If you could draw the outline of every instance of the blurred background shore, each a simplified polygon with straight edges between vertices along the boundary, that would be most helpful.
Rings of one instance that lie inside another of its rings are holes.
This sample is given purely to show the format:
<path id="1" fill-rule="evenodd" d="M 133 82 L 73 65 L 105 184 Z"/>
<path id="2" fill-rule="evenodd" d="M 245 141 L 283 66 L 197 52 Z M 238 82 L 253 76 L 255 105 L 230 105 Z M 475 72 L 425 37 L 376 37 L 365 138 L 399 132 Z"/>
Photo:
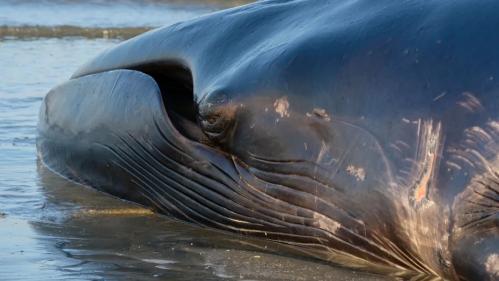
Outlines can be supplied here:
<path id="1" fill-rule="evenodd" d="M 110 38 L 128 39 L 153 28 L 170 24 L 221 9 L 233 7 L 253 2 L 245 0 L 137 0 L 117 0 L 113 1 L 99 0 L 42 0 L 38 1 L 32 0 L 2 0 L 0 4 L 0 38 L 11 38 L 63 37 Z"/>

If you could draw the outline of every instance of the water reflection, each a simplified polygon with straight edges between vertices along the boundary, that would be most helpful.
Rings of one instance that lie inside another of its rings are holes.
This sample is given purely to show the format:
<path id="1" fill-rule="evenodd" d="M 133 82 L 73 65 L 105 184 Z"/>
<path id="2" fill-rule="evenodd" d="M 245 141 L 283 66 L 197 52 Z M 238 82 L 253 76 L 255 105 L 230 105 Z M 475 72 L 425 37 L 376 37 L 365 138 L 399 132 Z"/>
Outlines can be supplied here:
<path id="1" fill-rule="evenodd" d="M 153 214 L 138 206 L 112 197 L 94 190 L 71 183 L 54 174 L 38 163 L 39 182 L 45 201 L 36 221 L 29 223 L 34 233 L 30 234 L 45 248 L 44 253 L 58 252 L 65 257 L 50 265 L 51 269 L 62 272 L 65 277 L 105 280 L 166 280 L 389 280 L 376 276 L 333 267 L 329 265 L 299 257 L 291 257 L 292 251 L 282 245 L 263 240 L 255 240 L 192 226 Z"/>

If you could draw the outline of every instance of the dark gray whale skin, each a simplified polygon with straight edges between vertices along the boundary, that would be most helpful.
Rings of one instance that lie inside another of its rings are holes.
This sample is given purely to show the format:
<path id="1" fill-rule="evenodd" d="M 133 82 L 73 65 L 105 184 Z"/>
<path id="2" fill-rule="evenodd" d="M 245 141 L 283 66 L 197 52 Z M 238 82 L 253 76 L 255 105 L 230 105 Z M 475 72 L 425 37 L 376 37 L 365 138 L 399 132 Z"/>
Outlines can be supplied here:
<path id="1" fill-rule="evenodd" d="M 125 199 L 149 206 L 160 212 L 191 223 L 274 240 L 291 245 L 305 254 L 345 266 L 386 273 L 402 271 L 433 275 L 453 280 L 497 280 L 499 271 L 499 2 L 494 0 L 416 1 L 335 1 L 316 0 L 312 1 L 264 1 L 216 13 L 146 33 L 106 51 L 78 70 L 71 79 L 48 93 L 40 110 L 38 152 L 45 165 L 65 177 Z"/>

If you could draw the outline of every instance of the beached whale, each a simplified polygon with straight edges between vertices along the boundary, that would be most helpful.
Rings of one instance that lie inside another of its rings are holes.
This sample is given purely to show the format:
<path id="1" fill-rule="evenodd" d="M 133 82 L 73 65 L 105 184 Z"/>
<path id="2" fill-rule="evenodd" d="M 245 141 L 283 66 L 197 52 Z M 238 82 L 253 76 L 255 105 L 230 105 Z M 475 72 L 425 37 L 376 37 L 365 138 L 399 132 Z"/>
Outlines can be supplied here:
<path id="1" fill-rule="evenodd" d="M 292 245 L 306 254 L 342 265 L 379 272 L 407 271 L 432 275 L 454 280 L 498 280 L 499 271 L 499 2 L 490 0 L 423 1 L 353 0 L 337 1 L 315 0 L 311 1 L 264 1 L 219 12 L 143 34 L 106 51 L 78 70 L 71 79 L 47 93 L 40 112 L 38 146 L 39 156 L 50 169 L 72 180 L 153 208 L 159 212 L 199 225 L 271 239 Z"/>

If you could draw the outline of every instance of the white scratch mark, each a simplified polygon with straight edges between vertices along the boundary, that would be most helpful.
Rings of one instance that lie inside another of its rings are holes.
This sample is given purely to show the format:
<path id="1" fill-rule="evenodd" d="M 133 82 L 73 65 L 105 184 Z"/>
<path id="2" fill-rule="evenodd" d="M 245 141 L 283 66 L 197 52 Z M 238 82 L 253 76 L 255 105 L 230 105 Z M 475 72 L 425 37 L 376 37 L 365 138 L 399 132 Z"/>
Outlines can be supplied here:
<path id="1" fill-rule="evenodd" d="M 457 153 L 459 153 L 458 151 L 454 151 L 449 149 L 450 152 L 452 152 L 456 153 L 456 154 L 452 155 L 453 158 L 455 158 L 455 160 L 459 160 L 463 162 L 467 165 L 471 167 L 471 168 L 475 168 L 475 164 L 466 157 L 462 155 L 458 154 Z"/>
<path id="2" fill-rule="evenodd" d="M 488 124 L 492 129 L 498 133 L 499 133 L 499 122 L 498 122 L 494 120 L 495 121 L 490 121 Z"/>
<path id="3" fill-rule="evenodd" d="M 489 135 L 486 131 L 479 127 L 475 126 L 473 127 L 468 129 L 467 128 L 465 132 L 470 135 L 474 135 L 478 137 L 483 142 L 489 142 L 493 141 L 493 140 L 490 134 Z"/>
<path id="4" fill-rule="evenodd" d="M 457 170 L 461 170 L 462 168 L 461 166 L 453 162 L 449 161 L 446 162 L 446 163 L 448 166 Z"/>
<path id="5" fill-rule="evenodd" d="M 402 154 L 402 150 L 396 145 L 392 143 L 392 144 L 389 145 L 389 147 L 393 148 L 395 150 L 399 153 Z"/>
<path id="6" fill-rule="evenodd" d="M 463 95 L 465 100 L 463 101 L 458 102 L 457 104 L 461 106 L 467 110 L 471 112 L 475 112 L 483 110 L 483 106 L 478 98 L 473 95 L 472 93 L 468 92 L 464 92 Z"/>
<path id="7" fill-rule="evenodd" d="M 316 163 L 320 163 L 323 159 L 325 155 L 329 149 L 329 148 L 325 142 L 323 141 L 322 140 L 321 148 L 317 157 L 316 162 Z"/>
<path id="8" fill-rule="evenodd" d="M 441 124 L 437 123 L 435 126 L 432 121 L 424 122 L 418 126 L 418 136 L 420 136 L 417 145 L 417 163 L 415 172 L 414 191 L 413 197 L 417 202 L 421 202 L 427 195 L 430 187 L 433 181 L 435 170 L 438 165 L 437 163 L 440 145 L 441 133 Z"/>
<path id="9" fill-rule="evenodd" d="M 402 146 L 404 150 L 405 149 L 410 149 L 410 147 L 406 142 L 399 140 L 398 140 L 395 142 L 397 146 Z"/>
<path id="10" fill-rule="evenodd" d="M 475 149 L 468 149 L 465 151 L 476 157 L 477 159 L 488 172 L 493 175 L 495 173 L 491 166 L 490 168 L 489 162 L 480 152 Z"/>
<path id="11" fill-rule="evenodd" d="M 331 233 L 336 233 L 341 226 L 341 224 L 319 213 L 315 212 L 314 211 L 313 217 L 317 223 L 319 228 L 323 229 Z"/>
<path id="12" fill-rule="evenodd" d="M 445 92 L 443 92 L 439 95 L 434 98 L 433 101 L 436 101 L 444 97 L 447 93 L 448 92 L 443 91 Z"/>

